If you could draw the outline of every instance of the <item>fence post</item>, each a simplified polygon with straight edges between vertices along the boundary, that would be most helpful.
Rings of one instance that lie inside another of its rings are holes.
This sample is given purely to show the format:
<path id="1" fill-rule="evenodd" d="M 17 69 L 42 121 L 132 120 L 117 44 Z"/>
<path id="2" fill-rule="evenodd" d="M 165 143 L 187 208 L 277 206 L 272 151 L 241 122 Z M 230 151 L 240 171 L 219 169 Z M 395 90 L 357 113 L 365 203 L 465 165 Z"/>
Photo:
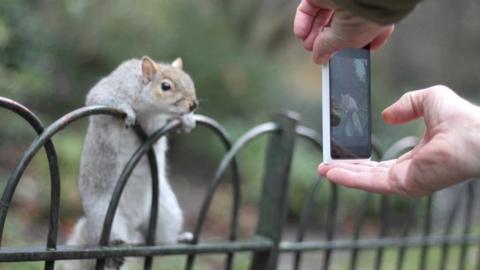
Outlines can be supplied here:
<path id="1" fill-rule="evenodd" d="M 279 253 L 279 244 L 281 240 L 282 233 L 287 211 L 287 198 L 289 177 L 296 133 L 295 131 L 300 118 L 298 114 L 291 112 L 276 115 L 273 120 L 281 129 L 272 135 L 267 147 L 263 185 L 259 209 L 260 211 L 256 234 L 260 236 L 268 238 L 272 240 L 274 245 L 271 250 L 267 251 L 257 252 L 253 255 L 251 266 L 251 270 L 273 270 L 277 268 Z"/>

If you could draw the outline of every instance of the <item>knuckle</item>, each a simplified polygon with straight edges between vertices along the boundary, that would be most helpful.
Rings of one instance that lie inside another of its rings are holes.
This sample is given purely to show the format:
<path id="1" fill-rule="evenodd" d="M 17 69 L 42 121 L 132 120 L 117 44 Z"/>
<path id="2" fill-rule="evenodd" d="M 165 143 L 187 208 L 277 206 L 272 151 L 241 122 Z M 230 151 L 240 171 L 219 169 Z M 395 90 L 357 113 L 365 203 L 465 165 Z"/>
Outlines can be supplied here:
<path id="1" fill-rule="evenodd" d="M 431 88 L 435 89 L 435 91 L 442 91 L 449 92 L 453 92 L 453 90 L 451 90 L 448 86 L 440 84 L 438 85 L 436 85 Z"/>
<path id="2" fill-rule="evenodd" d="M 421 103 L 419 99 L 420 96 L 418 91 L 412 91 L 405 93 L 401 98 L 404 104 L 409 104 L 409 106 L 411 106 L 414 111 L 416 115 L 420 115 L 421 110 L 420 105 Z"/>
<path id="3" fill-rule="evenodd" d="M 362 47 L 366 45 L 365 43 L 365 39 L 364 37 L 359 35 L 356 35 L 352 37 L 349 43 L 350 46 L 356 48 Z"/>
<path id="4" fill-rule="evenodd" d="M 331 52 L 335 51 L 339 47 L 338 40 L 335 38 L 325 38 L 324 37 L 323 42 L 322 41 L 319 45 L 321 48 L 322 46 L 325 51 Z"/>
<path id="5" fill-rule="evenodd" d="M 453 94 L 455 94 L 454 91 L 447 86 L 443 85 L 437 85 L 430 87 L 425 90 L 427 98 L 432 98 L 438 96 L 449 96 Z"/>
<path id="6" fill-rule="evenodd" d="M 303 8 L 301 3 L 296 9 L 295 16 L 295 21 L 297 17 L 297 15 L 298 17 L 300 13 L 303 13 Z"/>
<path id="7" fill-rule="evenodd" d="M 320 39 L 319 46 L 323 47 L 324 51 L 329 51 L 327 52 L 332 53 L 342 48 L 347 46 L 346 44 L 348 43 L 342 35 L 336 29 L 332 28 L 331 31 L 324 32 L 323 34 L 323 38 Z"/>
<path id="8" fill-rule="evenodd" d="M 412 99 L 413 93 L 415 93 L 411 91 L 409 92 L 404 93 L 401 97 L 401 99 L 405 99 L 408 100 Z"/>

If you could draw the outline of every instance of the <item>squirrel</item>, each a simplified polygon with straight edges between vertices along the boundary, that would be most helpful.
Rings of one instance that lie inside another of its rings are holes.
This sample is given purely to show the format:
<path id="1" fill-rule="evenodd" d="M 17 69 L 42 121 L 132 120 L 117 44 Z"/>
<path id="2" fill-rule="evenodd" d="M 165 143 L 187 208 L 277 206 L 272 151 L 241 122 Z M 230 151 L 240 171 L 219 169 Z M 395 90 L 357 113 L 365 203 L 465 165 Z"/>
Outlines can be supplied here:
<path id="1" fill-rule="evenodd" d="M 151 134 L 163 126 L 172 118 L 181 118 L 184 131 L 190 131 L 195 125 L 193 114 L 198 105 L 194 83 L 188 74 L 183 71 L 183 63 L 180 57 L 170 64 L 157 63 L 145 55 L 142 59 L 132 59 L 121 64 L 109 75 L 98 82 L 89 92 L 86 98 L 86 106 L 103 105 L 119 109 L 126 114 L 125 120 L 105 115 L 91 116 L 86 136 L 80 163 L 79 188 L 84 215 L 77 223 L 72 234 L 66 243 L 70 245 L 98 245 L 106 212 L 120 173 L 141 142 L 129 127 L 137 123 L 144 129 L 147 134 Z M 151 202 L 151 178 L 149 165 L 146 157 L 142 157 L 127 183 L 121 198 L 115 215 L 110 237 L 111 245 L 144 243 L 148 226 Z M 183 214 L 176 197 L 167 180 L 166 167 L 167 138 L 163 137 L 152 146 L 156 155 L 159 177 L 159 212 L 157 220 L 156 243 L 174 243 L 181 238 L 191 238 L 191 233 L 180 234 L 183 224 Z M 69 270 L 80 269 L 84 270 L 95 269 L 95 260 L 65 261 L 62 269 Z M 120 269 L 125 262 L 125 258 L 107 258 L 107 269 Z"/>

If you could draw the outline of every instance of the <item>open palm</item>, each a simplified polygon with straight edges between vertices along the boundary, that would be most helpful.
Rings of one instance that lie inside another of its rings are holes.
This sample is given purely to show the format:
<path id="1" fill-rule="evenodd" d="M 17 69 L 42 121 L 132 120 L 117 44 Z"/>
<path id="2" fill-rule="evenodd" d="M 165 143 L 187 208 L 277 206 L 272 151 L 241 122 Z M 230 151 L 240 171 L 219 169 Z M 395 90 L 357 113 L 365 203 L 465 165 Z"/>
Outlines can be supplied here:
<path id="1" fill-rule="evenodd" d="M 397 159 L 379 162 L 369 161 L 356 164 L 350 163 L 343 163 L 321 164 L 318 169 L 320 174 L 324 175 L 330 180 L 338 184 L 346 186 L 384 194 L 396 194 L 408 196 L 422 196 L 472 177 L 480 176 L 480 109 L 460 97 L 447 87 L 443 86 L 435 86 L 430 88 L 407 93 L 395 103 L 383 111 L 384 121 L 390 124 L 401 124 L 421 117 L 425 119 L 426 130 L 423 138 L 417 146 Z"/>

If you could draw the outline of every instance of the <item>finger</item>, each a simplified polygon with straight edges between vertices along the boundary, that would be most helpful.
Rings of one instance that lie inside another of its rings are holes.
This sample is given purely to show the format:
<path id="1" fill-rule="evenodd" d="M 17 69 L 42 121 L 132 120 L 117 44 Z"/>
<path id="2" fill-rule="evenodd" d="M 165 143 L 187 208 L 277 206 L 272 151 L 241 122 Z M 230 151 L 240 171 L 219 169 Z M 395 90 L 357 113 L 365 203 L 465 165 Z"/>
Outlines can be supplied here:
<path id="1" fill-rule="evenodd" d="M 327 179 L 337 184 L 351 188 L 359 189 L 371 192 L 379 193 L 384 194 L 390 194 L 395 192 L 391 185 L 389 181 L 388 171 L 357 172 L 355 172 L 341 168 L 335 168 L 330 170 L 327 174 Z"/>
<path id="2" fill-rule="evenodd" d="M 299 5 L 297 9 L 294 21 L 294 33 L 296 37 L 301 39 L 305 39 L 310 32 L 312 28 L 313 22 L 318 18 L 318 23 L 322 23 L 322 20 L 325 21 L 329 18 L 325 18 L 329 9 L 323 8 L 312 2 L 308 0 L 303 0 Z"/>
<path id="3" fill-rule="evenodd" d="M 393 25 L 383 32 L 373 40 L 370 44 L 370 49 L 373 50 L 377 50 L 383 47 L 383 46 L 391 35 L 394 30 L 394 26 Z"/>
<path id="4" fill-rule="evenodd" d="M 379 166 L 379 162 L 373 162 L 356 164 L 352 163 L 343 162 L 339 163 L 334 163 L 326 166 L 330 167 L 327 169 L 330 170 L 336 168 L 340 168 L 348 170 L 355 172 L 371 172 L 375 170 L 379 170 L 383 171 L 388 170 L 388 167 L 383 166 Z"/>
<path id="5" fill-rule="evenodd" d="M 315 39 L 319 35 L 323 28 L 328 22 L 329 18 L 333 15 L 333 11 L 325 9 L 320 9 L 317 14 L 312 24 L 312 26 L 310 32 L 309 32 L 304 40 L 304 48 L 309 51 L 312 51 Z"/>
<path id="6" fill-rule="evenodd" d="M 326 8 L 320 8 L 320 9 L 317 14 L 316 19 L 314 22 L 315 24 L 323 27 L 324 26 L 328 26 L 328 25 L 331 20 L 333 16 L 334 12 L 332 9 Z"/>
<path id="7" fill-rule="evenodd" d="M 419 90 L 415 91 L 412 91 L 405 94 L 398 100 L 393 104 L 388 107 L 382 112 L 382 116 L 385 122 L 389 124 L 400 124 L 405 123 L 423 116 L 425 95 L 426 94 L 425 90 Z"/>
<path id="8" fill-rule="evenodd" d="M 314 42 L 317 36 L 320 34 L 322 27 L 319 27 L 314 25 L 311 30 L 310 32 L 304 40 L 303 43 L 305 49 L 309 51 L 312 51 L 313 49 Z"/>
<path id="9" fill-rule="evenodd" d="M 405 153 L 398 157 L 398 162 L 402 162 L 412 158 L 412 157 L 414 154 L 415 148 Z"/>
<path id="10" fill-rule="evenodd" d="M 382 161 L 378 163 L 378 166 L 380 167 L 384 167 L 391 168 L 396 162 L 397 164 L 397 159 L 392 159 L 390 160 Z"/>
<path id="11" fill-rule="evenodd" d="M 342 41 L 337 35 L 332 27 L 325 27 L 317 36 L 314 42 L 313 49 L 313 60 L 318 64 L 323 64 L 327 63 L 331 55 L 345 46 Z"/>
<path id="12" fill-rule="evenodd" d="M 317 170 L 320 175 L 326 176 L 329 170 L 336 168 L 341 168 L 354 171 L 363 170 L 369 170 L 367 169 L 374 167 L 371 165 L 361 165 L 345 163 L 330 163 L 328 164 L 322 163 L 318 166 Z M 353 166 L 357 166 L 360 168 L 351 168 L 349 167 L 353 165 Z"/>
<path id="13" fill-rule="evenodd" d="M 319 174 L 319 175 L 326 176 L 327 172 L 333 167 L 331 167 L 327 164 L 322 163 L 318 166 L 317 170 Z"/>
<path id="14" fill-rule="evenodd" d="M 395 164 L 396 160 L 389 160 L 387 161 L 378 162 L 370 161 L 366 161 L 359 163 L 353 163 L 343 162 L 327 164 L 322 163 L 318 167 L 318 174 L 325 176 L 329 170 L 336 168 L 340 168 L 348 170 L 354 172 L 384 172 L 388 171 L 393 164 Z"/>

